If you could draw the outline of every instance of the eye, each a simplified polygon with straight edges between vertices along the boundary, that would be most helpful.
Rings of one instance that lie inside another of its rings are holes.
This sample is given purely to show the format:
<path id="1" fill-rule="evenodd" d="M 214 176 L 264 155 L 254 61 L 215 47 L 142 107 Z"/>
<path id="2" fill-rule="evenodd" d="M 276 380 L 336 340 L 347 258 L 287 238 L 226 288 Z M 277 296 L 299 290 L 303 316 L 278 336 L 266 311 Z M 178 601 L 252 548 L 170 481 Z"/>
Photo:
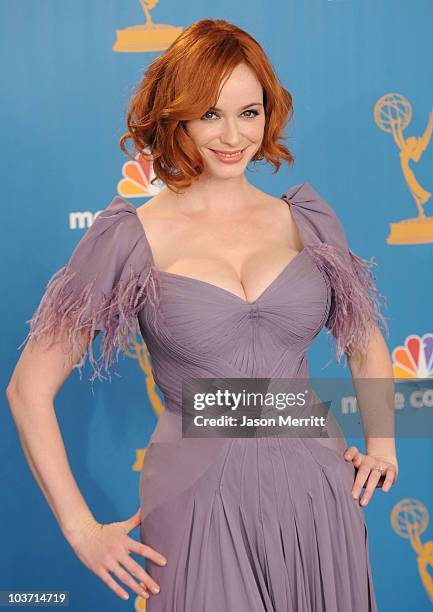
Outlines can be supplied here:
<path id="1" fill-rule="evenodd" d="M 245 115 L 245 113 L 252 113 L 252 115 L 245 117 L 248 118 L 253 118 L 259 115 L 260 114 L 258 110 L 253 109 L 249 109 L 244 111 L 242 114 Z M 209 110 L 200 118 L 203 120 L 209 120 L 213 119 L 208 115 L 213 115 L 217 116 L 215 112 L 210 110 Z"/>
<path id="2" fill-rule="evenodd" d="M 215 115 L 215 112 L 213 111 L 207 111 L 202 117 L 202 119 L 207 120 L 210 118 L 205 116 L 207 115 Z"/>
<path id="3" fill-rule="evenodd" d="M 244 111 L 244 113 L 253 113 L 253 116 L 251 116 L 247 118 L 252 118 L 259 115 L 259 112 L 258 111 L 253 109 L 249 109 L 249 110 Z"/>

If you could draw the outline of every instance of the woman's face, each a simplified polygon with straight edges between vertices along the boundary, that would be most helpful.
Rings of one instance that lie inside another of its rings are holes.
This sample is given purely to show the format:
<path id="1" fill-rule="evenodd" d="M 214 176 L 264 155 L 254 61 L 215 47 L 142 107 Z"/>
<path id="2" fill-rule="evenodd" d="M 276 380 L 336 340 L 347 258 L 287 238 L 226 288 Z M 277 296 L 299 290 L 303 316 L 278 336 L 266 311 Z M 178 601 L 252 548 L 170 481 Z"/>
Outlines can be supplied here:
<path id="1" fill-rule="evenodd" d="M 186 122 L 186 129 L 202 155 L 205 165 L 205 172 L 222 178 L 238 176 L 244 172 L 248 163 L 260 147 L 264 135 L 265 119 L 263 100 L 263 89 L 252 70 L 245 64 L 239 64 L 226 81 L 221 90 L 216 107 L 211 108 L 200 118 Z M 222 155 L 231 152 L 236 154 L 231 157 Z"/>

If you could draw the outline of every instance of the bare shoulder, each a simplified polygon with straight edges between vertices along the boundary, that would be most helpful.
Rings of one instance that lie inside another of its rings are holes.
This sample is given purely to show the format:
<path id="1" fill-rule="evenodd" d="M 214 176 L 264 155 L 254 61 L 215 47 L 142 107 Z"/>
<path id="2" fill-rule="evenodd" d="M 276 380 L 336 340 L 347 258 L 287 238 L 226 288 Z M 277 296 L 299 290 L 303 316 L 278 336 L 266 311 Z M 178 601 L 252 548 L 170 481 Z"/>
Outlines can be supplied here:
<path id="1" fill-rule="evenodd" d="M 165 190 L 164 190 L 148 200 L 142 205 L 136 208 L 138 218 L 149 241 L 155 245 L 163 244 L 163 251 L 170 248 L 170 242 L 174 244 L 177 237 L 181 238 L 181 232 L 184 225 L 183 220 L 173 200 Z"/>
<path id="2" fill-rule="evenodd" d="M 175 261 L 180 247 L 185 240 L 185 222 L 182 223 L 182 218 L 178 211 L 172 198 L 164 190 L 148 200 L 142 205 L 136 208 L 138 218 L 141 223 L 148 242 L 151 246 L 152 254 L 158 268 L 162 270 L 169 268 L 173 261 Z"/>
<path id="3" fill-rule="evenodd" d="M 137 214 L 142 221 L 156 222 L 164 219 L 172 221 L 176 214 L 176 209 L 173 200 L 164 191 L 147 200 L 144 204 L 136 208 Z"/>
<path id="4" fill-rule="evenodd" d="M 275 196 L 265 192 L 255 187 L 255 192 L 257 200 L 257 211 L 275 222 L 276 221 L 287 222 L 287 218 L 290 217 L 290 208 L 285 200 L 280 197 Z"/>
<path id="5" fill-rule="evenodd" d="M 255 209 L 257 213 L 254 218 L 257 225 L 274 237 L 279 234 L 282 236 L 289 234 L 295 250 L 300 251 L 303 246 L 298 228 L 289 205 L 282 197 L 277 197 L 258 189 L 256 190 L 257 202 Z"/>

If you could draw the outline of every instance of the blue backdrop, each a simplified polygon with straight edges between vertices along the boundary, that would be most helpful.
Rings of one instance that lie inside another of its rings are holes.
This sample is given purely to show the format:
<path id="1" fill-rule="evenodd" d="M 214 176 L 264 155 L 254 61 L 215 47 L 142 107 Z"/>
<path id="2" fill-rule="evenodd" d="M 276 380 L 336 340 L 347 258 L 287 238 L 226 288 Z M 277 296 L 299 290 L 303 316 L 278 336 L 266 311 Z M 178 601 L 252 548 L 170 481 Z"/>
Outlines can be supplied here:
<path id="1" fill-rule="evenodd" d="M 294 118 L 286 133 L 297 163 L 273 176 L 271 167 L 258 165 L 250 180 L 265 191 L 279 197 L 290 186 L 307 180 L 334 208 L 344 225 L 350 246 L 359 256 L 378 262 L 374 269 L 379 289 L 387 297 L 390 336 L 387 340 L 397 377 L 418 378 L 433 376 L 432 351 L 433 176 L 432 110 L 433 4 L 428 0 L 409 3 L 398 0 L 276 0 L 272 3 L 255 0 L 246 3 L 161 0 L 151 11 L 152 24 L 137 0 L 75 0 L 17 0 L 0 4 L 2 80 L 2 231 L 3 301 L 2 381 L 4 390 L 20 353 L 16 350 L 28 331 L 25 321 L 31 317 L 52 274 L 65 263 L 95 216 L 118 193 L 138 206 L 153 194 L 148 185 L 152 170 L 138 160 L 129 162 L 118 147 L 129 97 L 148 64 L 184 29 L 201 17 L 224 18 L 249 31 L 262 44 L 282 82 L 294 97 Z M 162 406 L 159 391 L 154 388 L 146 355 L 138 343 L 118 366 L 120 375 L 110 383 L 95 383 L 93 396 L 87 380 L 74 371 L 56 398 L 56 409 L 72 469 L 88 504 L 100 522 L 124 520 L 138 509 L 138 480 L 142 457 Z M 3 394 L 0 471 L 3 485 L 0 590 L 69 590 L 72 610 L 144 608 L 144 602 L 133 595 L 125 604 L 81 563 L 63 537 L 28 467 Z M 370 554 L 380 611 L 430 610 L 433 606 L 432 527 L 427 516 L 433 505 L 431 438 L 397 440 L 400 480 L 387 495 L 378 490 L 365 510 L 369 529 Z M 349 372 L 336 364 L 321 370 L 330 357 L 326 335 L 323 331 L 308 354 L 312 376 L 347 376 Z M 415 524 L 420 543 L 418 551 L 408 537 L 407 521 Z"/>

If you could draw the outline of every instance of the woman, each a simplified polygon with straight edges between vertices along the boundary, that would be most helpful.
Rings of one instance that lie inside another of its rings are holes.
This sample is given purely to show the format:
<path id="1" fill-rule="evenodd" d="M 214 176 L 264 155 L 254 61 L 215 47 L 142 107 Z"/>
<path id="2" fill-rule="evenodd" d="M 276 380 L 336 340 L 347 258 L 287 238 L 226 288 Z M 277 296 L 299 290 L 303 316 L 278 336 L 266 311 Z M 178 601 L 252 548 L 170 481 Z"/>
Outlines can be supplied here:
<path id="1" fill-rule="evenodd" d="M 392 378 L 391 359 L 376 321 L 382 321 L 378 294 L 368 264 L 349 250 L 342 225 L 331 207 L 307 182 L 290 187 L 280 199 L 251 186 L 244 174 L 249 162 L 265 159 L 279 169 L 281 158 L 292 164 L 294 157 L 279 141 L 292 109 L 292 97 L 279 83 L 262 49 L 250 35 L 223 20 L 206 19 L 193 24 L 148 69 L 133 98 L 128 115 L 128 132 L 120 142 L 132 138 L 138 152 L 150 147 L 155 174 L 168 186 L 139 209 L 118 196 L 101 212 L 74 251 L 67 265 L 54 275 L 32 320 L 27 344 L 11 378 L 8 397 L 30 465 L 62 529 L 80 559 L 120 597 L 128 597 L 119 581 L 147 599 L 148 610 L 177 612 L 338 610 L 363 612 L 377 609 L 369 561 L 367 532 L 358 493 L 366 486 L 362 499 L 368 501 L 382 476 L 384 491 L 396 481 L 398 469 L 393 438 L 366 438 L 366 455 L 354 447 L 345 450 L 344 438 L 227 437 L 195 438 L 182 436 L 182 384 L 186 379 L 309 378 L 306 352 L 325 325 L 336 341 L 337 358 L 346 353 L 353 377 Z M 165 409 L 151 438 L 140 477 L 140 510 L 126 521 L 104 525 L 98 523 L 83 500 L 69 468 L 53 410 L 53 399 L 74 366 L 82 369 L 87 354 L 94 371 L 92 380 L 110 368 L 136 331 L 137 320 L 151 357 L 154 377 L 164 395 Z M 92 340 L 99 331 L 104 331 L 99 359 L 93 355 Z M 128 555 L 139 552 L 147 559 L 149 574 Z M 139 523 L 141 544 L 127 535 Z"/>

